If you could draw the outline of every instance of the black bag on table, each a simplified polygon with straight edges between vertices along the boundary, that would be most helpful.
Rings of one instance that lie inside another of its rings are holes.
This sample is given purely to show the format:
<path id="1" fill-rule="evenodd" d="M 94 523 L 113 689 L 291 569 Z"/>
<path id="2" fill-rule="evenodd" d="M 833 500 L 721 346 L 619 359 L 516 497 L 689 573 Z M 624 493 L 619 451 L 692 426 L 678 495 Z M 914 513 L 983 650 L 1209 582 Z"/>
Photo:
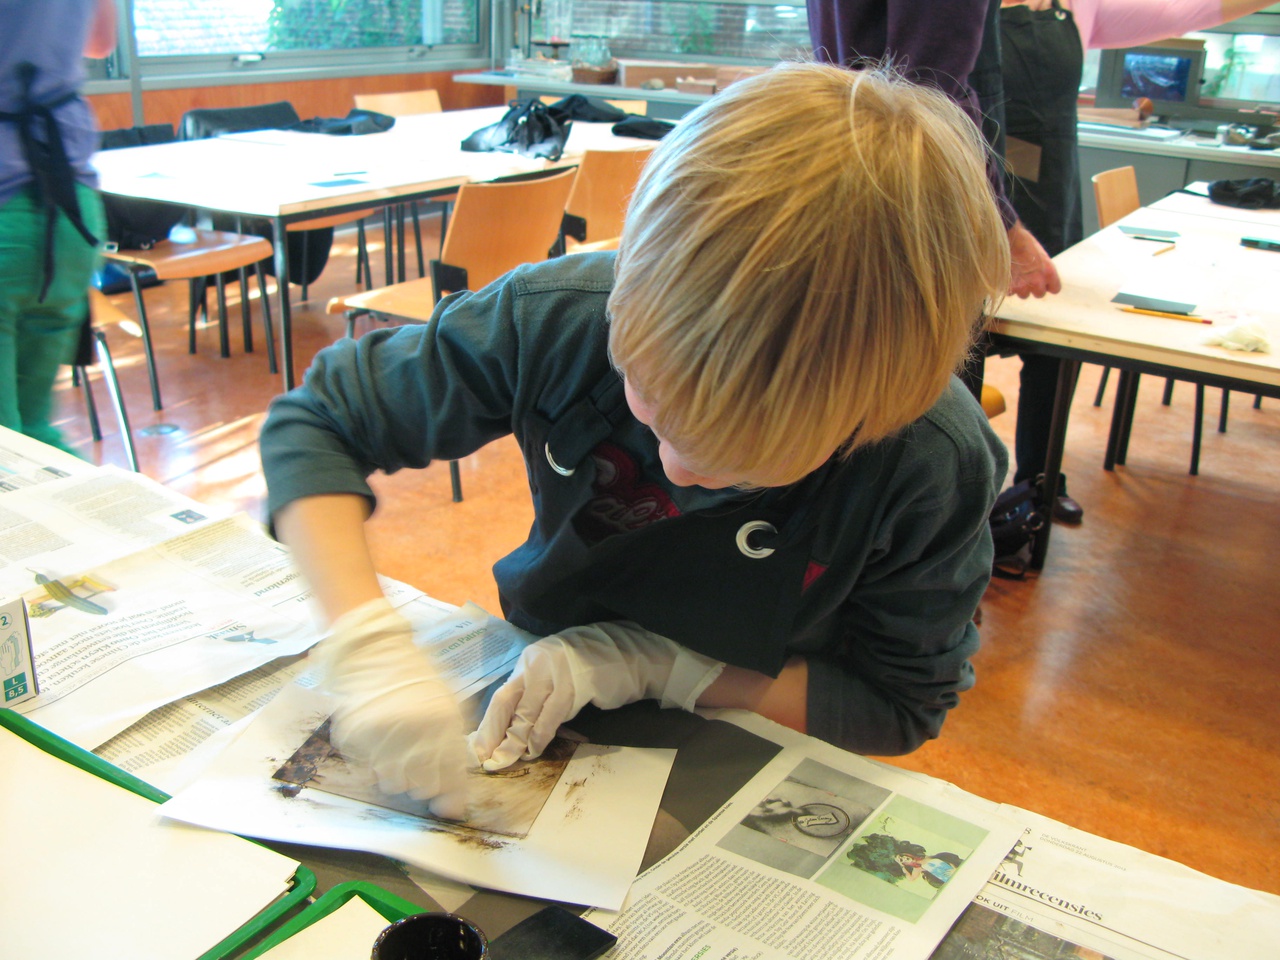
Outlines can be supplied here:
<path id="1" fill-rule="evenodd" d="M 1247 209 L 1280 209 L 1280 184 L 1269 178 L 1248 178 L 1246 179 L 1223 179 L 1210 182 L 1208 190 L 1211 201 L 1224 205 Z"/>
<path id="2" fill-rule="evenodd" d="M 462 141 L 460 149 L 470 152 L 506 152 L 555 161 L 561 157 L 572 126 L 572 121 L 561 121 L 537 98 L 510 101 L 508 112 L 498 122 L 475 131 Z"/>
<path id="3" fill-rule="evenodd" d="M 993 575 L 1005 579 L 1025 579 L 1037 538 L 1049 521 L 1049 513 L 1042 496 L 1044 475 L 1035 478 L 1022 481 L 1005 490 L 997 497 L 989 514 L 989 524 L 994 545 Z"/>

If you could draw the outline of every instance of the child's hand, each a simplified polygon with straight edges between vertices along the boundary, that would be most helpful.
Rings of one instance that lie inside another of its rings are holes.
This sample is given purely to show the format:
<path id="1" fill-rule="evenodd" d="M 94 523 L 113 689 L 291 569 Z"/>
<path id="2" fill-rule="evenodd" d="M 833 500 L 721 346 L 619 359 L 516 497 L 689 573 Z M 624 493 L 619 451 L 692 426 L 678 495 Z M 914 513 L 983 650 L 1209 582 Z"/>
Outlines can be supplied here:
<path id="1" fill-rule="evenodd" d="M 338 619 L 330 635 L 314 648 L 326 674 L 323 687 L 333 700 L 331 735 L 334 745 L 343 753 L 370 763 L 378 778 L 379 788 L 388 793 L 406 793 L 420 800 L 431 800 L 430 810 L 438 816 L 459 820 L 466 814 L 464 783 L 467 748 L 456 698 L 439 678 L 430 658 L 413 644 L 411 624 L 383 598 L 368 602 Z"/>
<path id="2" fill-rule="evenodd" d="M 720 674 L 724 664 L 693 652 L 664 637 L 649 632 L 631 623 L 601 623 L 565 630 L 561 634 L 544 638 L 526 648 L 510 678 L 493 696 L 478 730 L 470 738 L 471 747 L 485 770 L 499 770 L 521 759 L 532 759 L 540 755 L 562 724 L 576 715 L 588 702 L 609 710 L 640 699 L 659 698 L 664 705 L 692 710 L 700 693 Z"/>

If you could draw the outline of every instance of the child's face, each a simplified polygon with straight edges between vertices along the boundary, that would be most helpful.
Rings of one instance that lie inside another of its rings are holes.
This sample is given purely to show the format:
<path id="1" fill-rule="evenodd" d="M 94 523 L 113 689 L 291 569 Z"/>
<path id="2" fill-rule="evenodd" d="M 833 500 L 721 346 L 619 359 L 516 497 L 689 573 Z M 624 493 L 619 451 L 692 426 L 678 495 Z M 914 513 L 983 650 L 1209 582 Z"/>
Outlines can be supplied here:
<path id="1" fill-rule="evenodd" d="M 652 428 L 652 408 L 641 399 L 634 390 L 630 379 L 625 379 L 624 384 L 625 397 L 631 411 L 636 418 L 652 430 L 659 443 L 659 454 L 664 470 L 670 481 L 678 486 L 700 486 L 706 489 L 724 489 L 742 482 L 743 478 L 701 475 L 687 468 L 684 464 L 680 455 L 664 437 Z"/>

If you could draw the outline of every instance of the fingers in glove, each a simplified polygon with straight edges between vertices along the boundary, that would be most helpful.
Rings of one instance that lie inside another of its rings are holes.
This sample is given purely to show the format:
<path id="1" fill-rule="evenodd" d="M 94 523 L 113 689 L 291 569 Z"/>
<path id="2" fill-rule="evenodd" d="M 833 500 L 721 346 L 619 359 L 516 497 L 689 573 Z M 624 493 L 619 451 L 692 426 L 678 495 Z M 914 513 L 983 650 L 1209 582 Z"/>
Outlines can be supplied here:
<path id="1" fill-rule="evenodd" d="M 499 694 L 506 693 L 499 705 L 499 713 L 495 715 L 495 727 L 500 727 L 499 721 L 506 717 L 506 727 L 499 743 L 482 762 L 483 769 L 490 772 L 502 769 L 521 759 L 530 760 L 540 756 L 555 735 L 560 725 L 572 717 L 573 709 L 573 692 L 542 685 L 533 688 L 527 687 L 522 690 L 515 686 L 511 691 L 500 690 Z M 510 705 L 511 698 L 517 698 L 513 710 Z"/>

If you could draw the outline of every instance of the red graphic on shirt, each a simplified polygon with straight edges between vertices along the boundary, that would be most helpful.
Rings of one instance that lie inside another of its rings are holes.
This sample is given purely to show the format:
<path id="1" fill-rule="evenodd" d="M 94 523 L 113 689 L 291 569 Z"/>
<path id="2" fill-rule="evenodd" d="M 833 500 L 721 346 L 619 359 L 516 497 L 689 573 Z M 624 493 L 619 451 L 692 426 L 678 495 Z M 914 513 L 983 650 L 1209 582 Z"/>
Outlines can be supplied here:
<path id="1" fill-rule="evenodd" d="M 811 585 L 825 573 L 828 567 L 818 563 L 816 561 L 810 560 L 803 579 L 802 592 L 807 591 Z"/>
<path id="2" fill-rule="evenodd" d="M 638 466 L 628 452 L 610 443 L 602 443 L 590 453 L 596 467 L 595 494 L 579 516 L 580 535 L 589 542 L 596 542 L 618 533 L 631 532 L 663 519 L 679 516 L 680 512 L 667 492 L 659 485 L 649 482 L 642 482 Z"/>

